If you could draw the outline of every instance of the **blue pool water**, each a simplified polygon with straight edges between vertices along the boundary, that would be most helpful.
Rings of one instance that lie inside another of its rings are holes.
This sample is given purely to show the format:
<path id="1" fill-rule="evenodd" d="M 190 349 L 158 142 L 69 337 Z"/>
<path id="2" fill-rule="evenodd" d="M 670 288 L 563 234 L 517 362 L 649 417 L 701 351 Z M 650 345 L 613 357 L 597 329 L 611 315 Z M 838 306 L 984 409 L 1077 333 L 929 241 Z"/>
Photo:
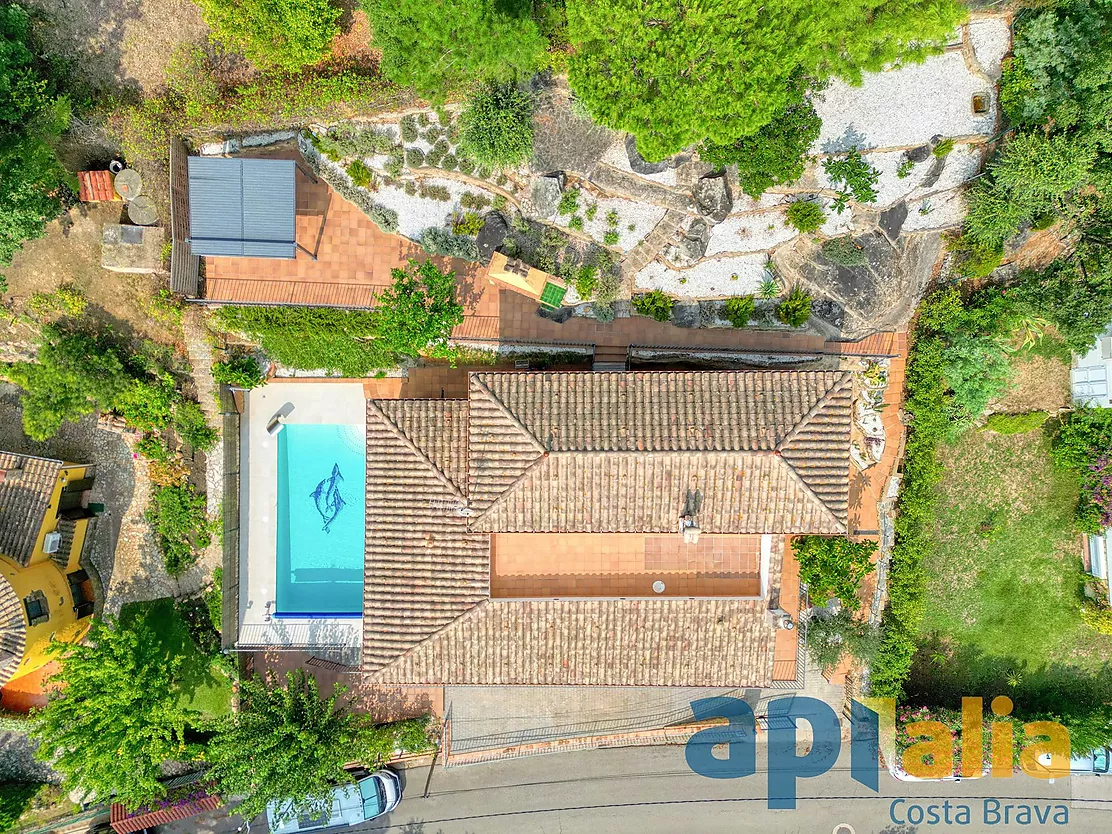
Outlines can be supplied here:
<path id="1" fill-rule="evenodd" d="M 365 444 L 360 426 L 330 425 L 288 425 L 278 434 L 278 472 L 276 616 L 356 616 L 362 613 L 364 566 L 365 505 Z"/>

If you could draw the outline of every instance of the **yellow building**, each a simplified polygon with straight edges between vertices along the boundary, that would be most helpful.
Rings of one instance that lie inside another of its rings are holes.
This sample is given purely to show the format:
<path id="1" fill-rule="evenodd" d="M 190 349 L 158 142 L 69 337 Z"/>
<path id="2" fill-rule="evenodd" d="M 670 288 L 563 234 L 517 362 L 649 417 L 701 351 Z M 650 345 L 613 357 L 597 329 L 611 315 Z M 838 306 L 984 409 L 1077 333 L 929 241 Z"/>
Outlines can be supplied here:
<path id="1" fill-rule="evenodd" d="M 0 688 L 41 668 L 52 659 L 45 652 L 52 639 L 75 641 L 81 639 L 87 630 L 94 607 L 92 582 L 79 563 L 93 513 L 87 506 L 96 467 L 0 451 Z"/>

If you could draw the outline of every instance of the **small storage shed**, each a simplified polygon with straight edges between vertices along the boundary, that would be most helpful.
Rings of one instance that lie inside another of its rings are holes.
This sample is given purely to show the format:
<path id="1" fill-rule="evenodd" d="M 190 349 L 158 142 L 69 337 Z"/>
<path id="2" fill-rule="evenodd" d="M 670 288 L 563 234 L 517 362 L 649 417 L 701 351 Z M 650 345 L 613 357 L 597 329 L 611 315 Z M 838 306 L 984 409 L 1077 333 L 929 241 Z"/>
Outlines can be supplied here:
<path id="1" fill-rule="evenodd" d="M 188 157 L 189 242 L 193 256 L 204 256 L 294 258 L 297 246 L 295 234 L 295 179 L 296 163 L 292 160 L 212 157 Z"/>

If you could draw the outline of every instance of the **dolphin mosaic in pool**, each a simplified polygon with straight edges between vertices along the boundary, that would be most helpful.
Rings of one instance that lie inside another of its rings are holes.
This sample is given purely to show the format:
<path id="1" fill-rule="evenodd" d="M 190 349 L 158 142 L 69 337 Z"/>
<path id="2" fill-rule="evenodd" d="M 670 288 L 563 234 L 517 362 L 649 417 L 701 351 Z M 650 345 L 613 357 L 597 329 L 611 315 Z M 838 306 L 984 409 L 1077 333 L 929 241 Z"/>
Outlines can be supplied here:
<path id="1" fill-rule="evenodd" d="M 330 476 L 320 481 L 316 488 L 311 494 L 318 512 L 324 524 L 322 529 L 326 533 L 330 532 L 331 525 L 346 504 L 339 490 L 339 484 L 344 480 L 337 464 L 334 464 Z"/>

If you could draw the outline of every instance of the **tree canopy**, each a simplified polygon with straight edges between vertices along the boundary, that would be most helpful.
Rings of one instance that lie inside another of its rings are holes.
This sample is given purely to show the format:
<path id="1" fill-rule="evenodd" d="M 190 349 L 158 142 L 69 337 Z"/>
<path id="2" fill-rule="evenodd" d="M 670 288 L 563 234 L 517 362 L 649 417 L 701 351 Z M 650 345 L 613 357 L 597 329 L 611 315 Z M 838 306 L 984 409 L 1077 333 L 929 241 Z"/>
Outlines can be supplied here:
<path id="1" fill-rule="evenodd" d="M 344 763 L 359 760 L 372 769 L 382 765 L 397 748 L 419 750 L 428 746 L 426 718 L 377 727 L 366 716 L 352 711 L 341 686 L 329 697 L 322 697 L 315 679 L 300 670 L 287 673 L 284 685 L 255 677 L 240 682 L 241 710 L 233 715 L 209 745 L 207 757 L 212 764 L 211 774 L 224 794 L 245 797 L 237 812 L 249 820 L 264 812 L 269 801 L 280 799 L 293 800 L 282 815 L 290 817 L 303 813 L 320 814 L 330 805 L 328 794 L 334 785 L 352 781 Z"/>
<path id="2" fill-rule="evenodd" d="M 442 272 L 430 259 L 419 263 L 414 259 L 410 259 L 405 269 L 396 268 L 390 271 L 394 283 L 379 296 L 375 312 L 376 328 L 379 336 L 395 354 L 413 356 L 423 352 L 432 355 L 446 355 L 452 330 L 463 321 L 463 308 L 456 299 L 455 272 Z"/>
<path id="3" fill-rule="evenodd" d="M 720 0 L 698 3 L 676 3 L 669 0 L 567 0 L 568 34 L 574 49 L 569 66 L 570 85 L 599 123 L 635 134 L 639 151 L 649 160 L 658 160 L 705 139 L 725 146 L 757 131 L 787 109 L 794 99 L 790 80 L 803 74 L 821 80 L 834 76 L 856 83 L 864 71 L 877 70 L 896 60 L 918 60 L 936 51 L 966 14 L 958 0 L 836 0 L 826 3 L 791 0 L 773 7 Z"/>
<path id="4" fill-rule="evenodd" d="M 164 795 L 161 766 L 167 760 L 192 760 L 200 750 L 187 740 L 186 729 L 198 720 L 199 714 L 180 705 L 176 686 L 184 656 L 170 652 L 145 622 L 135 622 L 123 627 L 111 617 L 103 622 L 94 620 L 86 640 L 80 644 L 57 643 L 52 646 L 62 667 L 56 678 L 64 682 L 38 714 L 31 733 L 40 741 L 38 755 L 74 784 L 104 799 L 115 794 L 117 801 L 133 808 Z"/>
<path id="5" fill-rule="evenodd" d="M 538 65 L 547 44 L 531 14 L 531 4 L 522 0 L 361 0 L 373 28 L 374 45 L 382 51 L 382 69 L 391 80 L 401 85 L 412 86 L 418 94 L 430 100 L 441 101 L 452 91 L 466 89 L 478 81 L 511 81 L 518 77 L 531 75 Z"/>

